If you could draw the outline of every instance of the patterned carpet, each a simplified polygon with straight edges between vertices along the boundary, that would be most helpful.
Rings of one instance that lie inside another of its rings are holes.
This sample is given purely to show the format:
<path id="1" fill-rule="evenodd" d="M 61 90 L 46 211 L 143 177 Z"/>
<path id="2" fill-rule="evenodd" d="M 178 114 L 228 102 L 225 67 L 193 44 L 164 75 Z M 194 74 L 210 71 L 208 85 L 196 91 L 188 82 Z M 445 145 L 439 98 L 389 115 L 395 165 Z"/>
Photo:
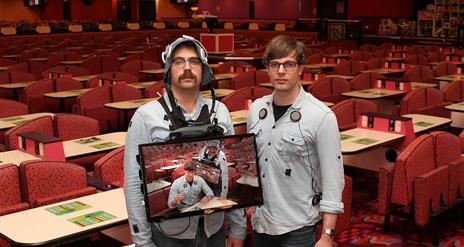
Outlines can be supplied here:
<path id="1" fill-rule="evenodd" d="M 415 226 L 413 220 L 402 217 L 391 216 L 391 229 L 388 233 L 383 231 L 383 225 L 384 217 L 377 213 L 376 197 L 377 193 L 377 179 L 376 174 L 358 171 L 346 171 L 347 174 L 353 178 L 354 185 L 353 190 L 353 206 L 350 229 L 340 233 L 336 237 L 337 246 L 420 246 L 450 246 L 455 247 L 460 246 L 464 246 L 464 227 L 460 225 L 459 218 L 459 210 L 454 210 L 447 214 L 439 216 L 432 226 L 422 229 Z"/>

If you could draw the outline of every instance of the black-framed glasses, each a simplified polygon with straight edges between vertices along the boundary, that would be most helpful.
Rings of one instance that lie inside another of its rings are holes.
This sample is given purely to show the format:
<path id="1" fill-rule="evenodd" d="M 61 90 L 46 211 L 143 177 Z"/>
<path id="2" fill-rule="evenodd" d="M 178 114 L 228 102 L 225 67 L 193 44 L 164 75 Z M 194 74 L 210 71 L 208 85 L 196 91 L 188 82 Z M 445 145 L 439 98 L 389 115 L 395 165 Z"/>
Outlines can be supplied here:
<path id="1" fill-rule="evenodd" d="M 282 64 L 285 70 L 285 71 L 290 72 L 295 70 L 298 64 L 297 62 L 291 61 L 287 61 L 283 63 L 275 62 L 276 61 L 271 61 L 270 63 L 269 61 L 268 68 L 272 71 L 278 71 L 279 69 Z"/>
<path id="2" fill-rule="evenodd" d="M 198 57 L 182 58 L 184 57 L 175 57 L 174 59 L 173 57 L 172 64 L 175 66 L 180 68 L 184 68 L 187 62 L 191 65 L 189 66 L 198 66 L 202 64 L 202 62 L 200 58 Z"/>

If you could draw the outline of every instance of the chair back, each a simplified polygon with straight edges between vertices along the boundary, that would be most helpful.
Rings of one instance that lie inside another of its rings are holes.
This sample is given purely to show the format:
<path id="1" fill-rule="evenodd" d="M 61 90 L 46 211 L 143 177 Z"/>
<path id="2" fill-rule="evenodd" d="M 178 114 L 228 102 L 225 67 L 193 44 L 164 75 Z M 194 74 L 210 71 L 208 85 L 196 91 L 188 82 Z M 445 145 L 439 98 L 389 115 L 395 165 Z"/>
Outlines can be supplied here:
<path id="1" fill-rule="evenodd" d="M 108 153 L 99 159 L 94 163 L 94 176 L 104 181 L 105 182 L 110 183 L 116 186 L 120 186 L 120 179 L 123 174 L 124 158 L 124 153 L 125 147 L 120 147 Z"/>
<path id="2" fill-rule="evenodd" d="M 89 117 L 75 114 L 61 113 L 59 114 L 55 114 L 53 119 L 54 123 L 55 135 L 56 136 L 64 141 L 69 140 L 86 137 L 99 135 L 100 133 L 99 124 L 97 120 Z"/>
<path id="3" fill-rule="evenodd" d="M 8 151 L 9 150 L 19 149 L 19 143 L 18 134 L 24 132 L 34 131 L 48 136 L 54 136 L 54 132 L 53 121 L 51 116 L 41 116 L 43 117 L 36 118 L 20 124 L 8 130 L 5 134 L 5 145 Z"/>
<path id="4" fill-rule="evenodd" d="M 12 116 L 23 115 L 28 114 L 29 110 L 29 106 L 25 104 L 14 100 L 4 99 L 0 98 L 0 106 L 1 104 L 0 111 L 0 118 L 3 118 Z"/>

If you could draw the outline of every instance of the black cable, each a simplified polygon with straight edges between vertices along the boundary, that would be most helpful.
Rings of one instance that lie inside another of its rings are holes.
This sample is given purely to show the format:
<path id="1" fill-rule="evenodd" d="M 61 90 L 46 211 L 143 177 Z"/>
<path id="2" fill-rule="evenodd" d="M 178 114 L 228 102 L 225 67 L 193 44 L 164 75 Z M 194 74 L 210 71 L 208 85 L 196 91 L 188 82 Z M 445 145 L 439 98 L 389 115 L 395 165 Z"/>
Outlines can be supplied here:
<path id="1" fill-rule="evenodd" d="M 158 221 L 156 224 L 157 224 L 159 229 L 161 233 L 167 236 L 171 237 L 180 235 L 184 233 L 189 227 L 191 223 L 191 218 L 190 216 L 188 217 L 189 221 L 188 224 L 185 229 L 184 228 L 181 232 L 174 234 L 169 234 L 164 231 L 160 225 Z"/>

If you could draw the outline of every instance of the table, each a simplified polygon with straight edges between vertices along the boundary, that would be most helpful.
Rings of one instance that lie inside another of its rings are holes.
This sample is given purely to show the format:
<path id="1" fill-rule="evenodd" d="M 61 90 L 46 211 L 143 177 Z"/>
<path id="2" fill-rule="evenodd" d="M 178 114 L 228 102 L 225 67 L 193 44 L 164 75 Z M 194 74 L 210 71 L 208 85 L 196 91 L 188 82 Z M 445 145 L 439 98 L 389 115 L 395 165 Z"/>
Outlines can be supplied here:
<path id="1" fill-rule="evenodd" d="M 154 84 L 160 82 L 158 81 L 148 81 L 144 82 L 139 82 L 133 83 L 129 83 L 126 85 L 140 90 L 144 90 L 144 89 L 148 88 Z"/>
<path id="2" fill-rule="evenodd" d="M 43 245 L 62 244 L 74 237 L 91 232 L 117 225 L 126 222 L 128 217 L 126 207 L 123 190 L 121 187 L 117 189 L 103 192 L 53 204 L 27 210 L 3 216 L 0 217 L 1 226 L 0 227 L 0 235 L 3 236 L 15 245 Z M 115 218 L 94 224 L 85 226 L 80 226 L 69 221 L 69 219 L 98 211 L 103 211 L 116 217 Z M 53 206 L 61 205 L 76 201 L 89 205 L 90 208 L 85 209 L 59 216 L 44 210 Z"/>
<path id="3" fill-rule="evenodd" d="M 83 60 L 70 60 L 68 61 L 60 61 L 60 64 L 65 65 L 80 65 L 85 61 Z"/>
<path id="4" fill-rule="evenodd" d="M 378 105 L 380 113 L 389 113 L 392 106 L 395 102 L 394 101 L 399 97 L 403 96 L 407 92 L 398 90 L 380 89 L 374 88 L 372 89 L 367 89 L 351 91 L 342 93 L 343 96 L 372 100 Z"/>
<path id="5" fill-rule="evenodd" d="M 106 103 L 104 105 L 105 107 L 119 111 L 122 111 L 123 115 L 123 124 L 127 125 L 129 121 L 128 117 L 129 111 L 134 110 L 147 103 L 154 100 L 156 100 L 159 98 L 143 98 L 145 99 L 140 99 L 125 101 Z M 120 127 L 119 124 L 118 122 L 118 127 Z"/>
<path id="6" fill-rule="evenodd" d="M 464 102 L 458 102 L 460 103 L 455 103 L 445 106 L 444 108 L 451 111 L 451 119 L 452 121 L 451 126 L 459 128 L 464 128 Z"/>
<path id="7" fill-rule="evenodd" d="M 13 98 L 17 100 L 19 99 L 18 90 L 22 90 L 25 87 L 38 81 L 28 81 L 26 82 L 10 83 L 0 84 L 0 88 L 1 88 L 14 91 L 13 92 Z"/>
<path id="8" fill-rule="evenodd" d="M 353 129 L 347 130 L 340 133 L 341 137 L 341 148 L 342 154 L 351 154 L 363 151 L 367 149 L 384 145 L 397 141 L 405 137 L 401 134 L 390 133 L 371 129 L 359 128 L 355 128 Z"/>
<path id="9" fill-rule="evenodd" d="M 2 56 L 3 58 L 17 60 L 15 59 L 19 56 L 16 54 L 12 54 L 8 55 L 4 55 Z"/>
<path id="10" fill-rule="evenodd" d="M 240 110 L 238 111 L 230 112 L 230 117 L 231 115 L 232 122 L 234 126 L 245 124 L 247 123 L 247 120 L 248 110 Z"/>
<path id="11" fill-rule="evenodd" d="M 44 97 L 50 98 L 57 99 L 60 101 L 60 111 L 63 112 L 65 111 L 65 100 L 67 99 L 80 97 L 79 96 L 82 94 L 92 89 L 93 88 L 83 88 L 85 89 L 81 89 L 62 91 L 58 92 L 46 93 L 45 92 Z"/>
<path id="12" fill-rule="evenodd" d="M 27 59 L 30 61 L 45 62 L 46 62 L 50 59 L 47 57 L 42 57 L 38 58 L 31 58 Z"/>
<path id="13" fill-rule="evenodd" d="M 17 125 L 30 120 L 44 116 L 51 116 L 55 115 L 52 113 L 46 112 L 43 112 L 39 113 L 35 113 L 22 115 L 0 118 L 0 130 L 4 130 L 15 127 Z"/>
<path id="14" fill-rule="evenodd" d="M 0 71 L 4 71 L 9 69 L 11 66 L 0 66 Z"/>
<path id="15" fill-rule="evenodd" d="M 88 139 L 92 137 L 80 138 L 63 142 L 63 146 L 66 160 L 74 159 L 76 158 L 83 157 L 112 150 L 125 145 L 126 132 L 114 132 L 95 136 L 93 136 L 100 139 L 93 141 Z M 82 142 L 88 141 L 88 143 L 82 143 Z M 96 147 L 94 146 L 99 145 Z"/>
<path id="16" fill-rule="evenodd" d="M 151 183 L 147 184 L 147 192 L 149 193 L 162 189 L 171 185 L 171 183 L 166 181 L 162 179 L 157 179 Z"/>
<path id="17" fill-rule="evenodd" d="M 230 89 L 215 89 L 216 98 L 219 99 L 224 97 L 230 94 L 236 90 Z M 204 97 L 211 98 L 211 92 L 210 90 L 206 90 L 204 91 L 200 91 L 200 95 Z"/>
<path id="18" fill-rule="evenodd" d="M 31 160 L 36 160 L 40 159 L 40 158 L 33 155 L 20 150 L 14 150 L 10 151 L 0 152 L 0 164 L 10 164 L 8 163 L 14 164 L 19 166 L 21 162 Z M 0 229 L 2 228 L 0 225 Z"/>
<path id="19" fill-rule="evenodd" d="M 324 77 L 329 78 L 333 78 L 335 77 L 342 78 L 342 79 L 350 81 L 351 80 L 355 77 L 354 76 L 344 75 L 327 75 Z"/>
<path id="20" fill-rule="evenodd" d="M 85 88 L 88 87 L 88 81 L 89 81 L 94 78 L 98 76 L 99 75 L 86 75 L 82 76 L 76 76 L 71 78 L 82 83 Z"/>
<path id="21" fill-rule="evenodd" d="M 313 71 L 311 72 L 318 71 L 332 71 L 336 65 L 334 64 L 323 63 L 319 63 L 317 64 L 307 64 L 303 65 L 304 68 Z"/>
<path id="22" fill-rule="evenodd" d="M 215 74 L 214 76 L 214 80 L 212 81 L 228 80 L 232 79 L 239 75 L 240 74 L 234 73 L 221 73 L 219 74 Z"/>
<path id="23" fill-rule="evenodd" d="M 419 114 L 404 114 L 406 115 L 402 115 L 402 117 L 407 117 L 412 118 L 414 133 L 418 134 L 419 133 L 435 128 L 443 127 L 446 126 L 451 123 L 451 119 L 440 117 L 427 115 Z"/>
<path id="24" fill-rule="evenodd" d="M 405 73 L 407 71 L 403 69 L 397 69 L 385 68 L 381 68 L 379 69 L 374 69 L 366 70 L 362 70 L 361 73 L 376 73 L 387 76 L 388 75 L 401 75 Z"/>

